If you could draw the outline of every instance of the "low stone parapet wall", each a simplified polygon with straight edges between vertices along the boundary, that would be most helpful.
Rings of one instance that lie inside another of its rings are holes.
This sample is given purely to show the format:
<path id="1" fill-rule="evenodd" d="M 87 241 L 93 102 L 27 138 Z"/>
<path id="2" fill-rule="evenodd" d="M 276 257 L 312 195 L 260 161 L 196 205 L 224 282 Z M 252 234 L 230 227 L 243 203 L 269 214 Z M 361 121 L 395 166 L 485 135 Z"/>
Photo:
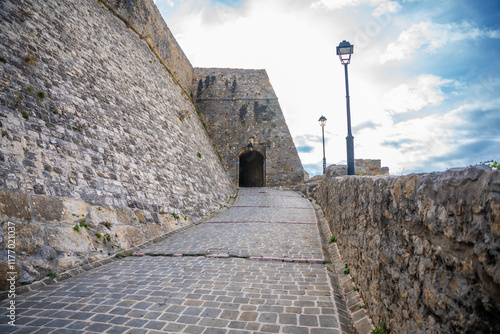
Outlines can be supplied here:
<path id="1" fill-rule="evenodd" d="M 385 323 L 391 333 L 485 333 L 500 332 L 500 171 L 484 167 L 473 167 L 464 169 L 455 169 L 440 173 L 414 174 L 403 176 L 375 177 L 357 176 L 332 178 L 327 176 L 314 192 L 314 196 L 323 209 L 342 256 L 349 268 L 375 324 Z"/>

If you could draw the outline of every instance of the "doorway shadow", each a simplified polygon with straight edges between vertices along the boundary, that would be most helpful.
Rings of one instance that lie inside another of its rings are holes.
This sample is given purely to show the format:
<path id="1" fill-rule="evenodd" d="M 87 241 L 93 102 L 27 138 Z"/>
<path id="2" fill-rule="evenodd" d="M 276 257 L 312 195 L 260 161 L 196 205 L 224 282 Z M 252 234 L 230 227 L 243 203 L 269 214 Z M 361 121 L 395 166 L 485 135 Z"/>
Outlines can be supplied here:
<path id="1" fill-rule="evenodd" d="M 239 187 L 264 187 L 264 159 L 263 155 L 256 151 L 252 150 L 241 155 L 239 159 Z"/>

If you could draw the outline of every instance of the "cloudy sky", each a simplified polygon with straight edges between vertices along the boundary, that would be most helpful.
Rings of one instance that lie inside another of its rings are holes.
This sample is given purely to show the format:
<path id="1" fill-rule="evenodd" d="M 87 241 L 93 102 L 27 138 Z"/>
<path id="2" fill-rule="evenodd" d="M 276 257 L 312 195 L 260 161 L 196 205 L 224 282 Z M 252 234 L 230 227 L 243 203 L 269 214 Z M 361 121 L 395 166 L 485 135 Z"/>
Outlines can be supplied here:
<path id="1" fill-rule="evenodd" d="M 440 171 L 454 167 L 462 167 L 493 159 L 500 160 L 500 2 L 496 0 L 472 1 L 468 0 L 157 0 L 156 5 L 194 67 L 222 67 L 256 69 L 266 69 L 278 98 L 305 169 L 312 175 L 322 173 L 322 148 L 321 129 L 317 120 L 323 115 L 328 119 L 325 130 L 327 165 L 346 163 L 345 138 L 347 134 L 344 69 L 336 55 L 336 46 L 344 39 L 355 45 L 349 71 L 352 123 L 356 159 L 379 159 L 396 175 L 418 172 Z"/>

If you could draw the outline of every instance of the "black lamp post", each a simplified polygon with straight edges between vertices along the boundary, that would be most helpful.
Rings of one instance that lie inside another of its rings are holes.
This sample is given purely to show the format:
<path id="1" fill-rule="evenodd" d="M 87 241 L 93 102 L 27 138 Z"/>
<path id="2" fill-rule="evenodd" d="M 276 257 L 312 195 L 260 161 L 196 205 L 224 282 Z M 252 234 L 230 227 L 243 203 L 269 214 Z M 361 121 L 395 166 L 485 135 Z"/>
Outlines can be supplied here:
<path id="1" fill-rule="evenodd" d="M 323 116 L 321 116 L 319 120 L 318 120 L 320 125 L 322 128 L 323 149 L 323 174 L 325 174 L 326 170 L 326 165 L 325 148 L 324 131 L 324 127 L 326 124 L 327 119 Z"/>
<path id="2" fill-rule="evenodd" d="M 354 158 L 354 145 L 353 141 L 354 137 L 352 136 L 351 127 L 350 106 L 350 102 L 348 82 L 348 65 L 350 62 L 351 56 L 353 53 L 353 46 L 348 42 L 344 40 L 337 47 L 337 54 L 339 57 L 342 65 L 344 65 L 345 71 L 346 98 L 347 113 L 347 117 L 348 133 L 346 138 L 347 152 L 347 162 L 348 166 L 347 175 L 355 175 Z"/>

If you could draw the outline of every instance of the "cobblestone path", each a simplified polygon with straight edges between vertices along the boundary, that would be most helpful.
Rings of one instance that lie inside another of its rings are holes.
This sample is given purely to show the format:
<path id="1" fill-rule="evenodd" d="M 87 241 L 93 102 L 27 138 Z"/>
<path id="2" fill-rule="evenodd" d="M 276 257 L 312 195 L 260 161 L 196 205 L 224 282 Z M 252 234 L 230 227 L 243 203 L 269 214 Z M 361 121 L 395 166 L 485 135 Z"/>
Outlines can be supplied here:
<path id="1" fill-rule="evenodd" d="M 121 259 L 65 280 L 16 297 L 16 328 L 7 324 L 7 300 L 1 303 L 0 333 L 263 333 L 349 333 L 345 312 L 337 306 L 331 279 L 323 263 L 324 259 L 314 209 L 308 200 L 291 191 L 281 191 L 264 188 L 239 189 L 239 194 L 232 208 L 200 224 L 184 230 L 144 249 L 138 255 Z"/>

